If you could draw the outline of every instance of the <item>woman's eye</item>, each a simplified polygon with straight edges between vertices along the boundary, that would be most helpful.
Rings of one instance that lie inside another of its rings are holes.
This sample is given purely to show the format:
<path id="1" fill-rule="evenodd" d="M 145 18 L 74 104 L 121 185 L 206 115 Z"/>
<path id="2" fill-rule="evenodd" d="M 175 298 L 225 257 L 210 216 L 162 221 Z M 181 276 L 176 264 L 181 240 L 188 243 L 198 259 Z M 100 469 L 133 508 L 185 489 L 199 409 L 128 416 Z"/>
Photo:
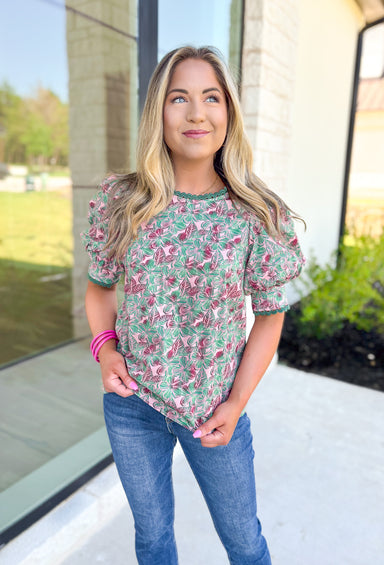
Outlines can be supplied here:
<path id="1" fill-rule="evenodd" d="M 207 99 L 207 101 L 212 102 L 219 102 L 219 100 L 216 96 L 212 95 L 210 95 Z"/>
<path id="2" fill-rule="evenodd" d="M 177 96 L 177 97 L 172 99 L 172 102 L 175 103 L 180 103 L 185 101 L 185 98 L 182 96 Z"/>

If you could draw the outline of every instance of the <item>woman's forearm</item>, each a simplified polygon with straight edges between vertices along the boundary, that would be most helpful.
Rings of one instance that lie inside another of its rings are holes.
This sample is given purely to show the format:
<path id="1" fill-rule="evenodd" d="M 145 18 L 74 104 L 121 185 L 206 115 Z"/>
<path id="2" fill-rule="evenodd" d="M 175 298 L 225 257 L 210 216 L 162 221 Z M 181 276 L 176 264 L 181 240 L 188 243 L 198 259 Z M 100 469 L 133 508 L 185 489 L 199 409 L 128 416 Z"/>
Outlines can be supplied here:
<path id="1" fill-rule="evenodd" d="M 261 379 L 269 365 L 277 349 L 282 329 L 284 318 L 284 313 L 277 313 L 272 315 L 266 316 L 260 315 L 256 317 L 245 348 L 241 362 L 239 366 L 229 398 L 230 403 L 237 407 L 239 413 L 243 410 L 251 395 Z"/>
<path id="2" fill-rule="evenodd" d="M 105 392 L 113 392 L 121 396 L 126 397 L 134 393 L 138 389 L 137 385 L 128 373 L 124 359 L 120 353 L 116 351 L 116 341 L 113 339 L 109 339 L 98 350 L 98 354 L 104 388 Z M 117 314 L 117 304 L 116 285 L 111 288 L 106 288 L 93 283 L 89 281 L 86 293 L 85 302 L 87 315 L 91 331 L 94 336 L 106 330 L 114 330 Z"/>
<path id="3" fill-rule="evenodd" d="M 93 336 L 105 330 L 114 330 L 117 314 L 117 306 L 116 285 L 111 288 L 102 287 L 90 281 L 89 280 L 85 298 L 85 306 L 89 325 Z"/>
<path id="4" fill-rule="evenodd" d="M 110 288 L 103 287 L 88 280 L 88 285 L 85 298 L 85 306 L 89 325 L 93 336 L 94 336 L 106 330 L 114 330 L 117 314 L 117 302 L 116 285 Z M 116 341 L 112 339 L 104 343 L 99 351 L 98 355 L 100 359 L 109 352 L 116 351 Z"/>

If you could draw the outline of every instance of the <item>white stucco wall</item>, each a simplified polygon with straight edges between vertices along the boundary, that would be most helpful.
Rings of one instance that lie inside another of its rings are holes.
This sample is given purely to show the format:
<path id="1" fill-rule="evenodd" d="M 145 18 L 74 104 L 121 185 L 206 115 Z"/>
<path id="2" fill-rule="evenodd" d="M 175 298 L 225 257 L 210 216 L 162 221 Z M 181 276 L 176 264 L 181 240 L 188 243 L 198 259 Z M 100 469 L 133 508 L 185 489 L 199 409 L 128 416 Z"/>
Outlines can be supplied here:
<path id="1" fill-rule="evenodd" d="M 364 24 L 360 11 L 353 0 L 325 0 L 318 2 L 299 0 L 299 21 L 296 56 L 295 87 L 293 95 L 291 145 L 287 183 L 286 197 L 290 205 L 304 217 L 308 226 L 307 232 L 300 237 L 306 255 L 312 250 L 320 262 L 328 261 L 331 252 L 337 247 L 340 219 L 347 138 L 358 32 Z"/>

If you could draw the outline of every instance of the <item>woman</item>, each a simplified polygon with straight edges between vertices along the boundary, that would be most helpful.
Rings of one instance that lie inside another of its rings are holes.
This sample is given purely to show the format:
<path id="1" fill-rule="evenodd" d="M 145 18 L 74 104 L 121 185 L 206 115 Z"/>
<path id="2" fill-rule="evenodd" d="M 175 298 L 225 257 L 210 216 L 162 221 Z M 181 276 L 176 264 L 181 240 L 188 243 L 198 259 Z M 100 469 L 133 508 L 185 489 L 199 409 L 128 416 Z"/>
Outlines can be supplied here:
<path id="1" fill-rule="evenodd" d="M 87 317 L 94 337 L 90 348 L 100 364 L 104 388 L 104 415 L 115 461 L 135 520 L 137 558 L 140 565 L 174 565 L 178 563 L 173 529 L 174 509 L 171 470 L 173 449 L 178 439 L 208 504 L 214 524 L 232 565 L 270 565 L 270 554 L 257 515 L 252 440 L 246 405 L 277 349 L 285 311 L 289 308 L 283 285 L 299 275 L 304 261 L 294 230 L 291 210 L 252 173 L 252 152 L 244 131 L 236 86 L 218 52 L 212 48 L 183 47 L 166 54 L 155 70 L 150 83 L 139 131 L 136 173 L 110 176 L 103 182 L 96 200 L 90 202 L 90 229 L 83 237 L 91 259 L 86 300 Z M 251 295 L 255 320 L 246 344 L 245 295 Z M 125 278 L 124 297 L 118 309 L 115 286 L 123 273 Z"/>

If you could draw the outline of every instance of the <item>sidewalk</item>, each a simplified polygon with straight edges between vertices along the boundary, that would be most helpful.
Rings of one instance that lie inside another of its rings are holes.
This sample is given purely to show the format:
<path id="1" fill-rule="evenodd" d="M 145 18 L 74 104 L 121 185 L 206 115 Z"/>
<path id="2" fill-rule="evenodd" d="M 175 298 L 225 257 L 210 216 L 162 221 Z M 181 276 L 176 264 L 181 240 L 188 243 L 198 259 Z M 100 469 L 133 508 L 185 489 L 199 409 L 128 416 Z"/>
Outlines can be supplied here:
<path id="1" fill-rule="evenodd" d="M 384 512 L 384 394 L 327 378 L 309 374 L 277 365 L 262 380 L 248 405 L 247 412 L 252 421 L 254 440 L 259 516 L 270 548 L 273 565 L 363 565 L 383 563 L 384 550 L 383 520 Z M 133 522 L 113 464 L 53 511 L 0 551 L 0 563 L 6 565 L 93 565 L 99 563 L 110 565 L 135 565 Z M 181 452 L 175 452 L 174 477 L 176 504 L 176 536 L 178 543 L 180 565 L 225 565 L 228 559 L 218 540 L 199 490 Z"/>

